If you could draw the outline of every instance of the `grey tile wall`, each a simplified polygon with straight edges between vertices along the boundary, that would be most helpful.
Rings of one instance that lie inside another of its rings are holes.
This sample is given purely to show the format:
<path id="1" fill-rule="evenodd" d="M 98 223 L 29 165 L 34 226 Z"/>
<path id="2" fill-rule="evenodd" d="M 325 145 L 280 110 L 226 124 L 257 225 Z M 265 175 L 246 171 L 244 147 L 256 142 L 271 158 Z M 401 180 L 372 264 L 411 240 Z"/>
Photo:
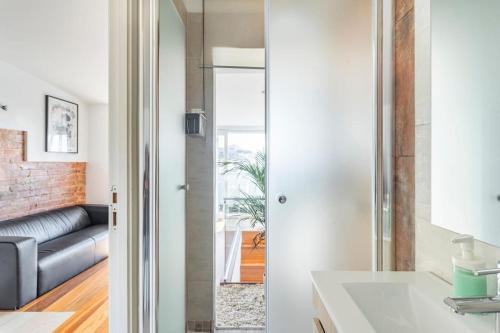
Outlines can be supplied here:
<path id="1" fill-rule="evenodd" d="M 187 318 L 188 322 L 200 323 L 205 328 L 212 319 L 213 315 L 213 215 L 214 208 L 213 185 L 214 180 L 213 173 L 214 160 L 213 149 L 213 116 L 211 107 L 207 107 L 205 111 L 207 116 L 207 130 L 205 138 L 193 137 L 187 137 L 187 162 L 187 181 L 191 188 L 187 193 L 186 229 L 187 311 Z M 198 108 L 203 108 L 204 104 L 203 97 L 203 78 L 202 59 L 203 41 L 202 13 L 189 13 L 187 19 L 187 109 Z M 211 90 L 210 78 L 206 78 L 206 86 L 207 92 Z M 210 100 L 206 102 L 207 106 L 211 106 Z"/>

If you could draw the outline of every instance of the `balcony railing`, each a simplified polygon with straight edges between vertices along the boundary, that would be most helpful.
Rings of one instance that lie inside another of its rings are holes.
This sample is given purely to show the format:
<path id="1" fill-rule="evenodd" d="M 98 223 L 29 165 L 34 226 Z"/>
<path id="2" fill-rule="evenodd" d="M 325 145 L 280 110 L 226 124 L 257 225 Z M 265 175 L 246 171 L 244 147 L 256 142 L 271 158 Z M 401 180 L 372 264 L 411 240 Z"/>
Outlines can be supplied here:
<path id="1" fill-rule="evenodd" d="M 224 216 L 223 214 L 224 226 L 224 240 L 225 244 L 224 282 L 227 283 L 235 283 L 240 282 L 238 276 L 240 274 L 235 274 L 235 270 L 239 270 L 240 264 L 237 260 L 241 255 L 241 245 L 242 237 L 241 235 L 242 231 L 255 230 L 248 223 L 242 222 L 240 224 L 240 220 L 245 214 L 238 210 L 236 203 L 245 199 L 242 198 L 234 197 L 227 197 L 223 199 L 223 208 Z"/>

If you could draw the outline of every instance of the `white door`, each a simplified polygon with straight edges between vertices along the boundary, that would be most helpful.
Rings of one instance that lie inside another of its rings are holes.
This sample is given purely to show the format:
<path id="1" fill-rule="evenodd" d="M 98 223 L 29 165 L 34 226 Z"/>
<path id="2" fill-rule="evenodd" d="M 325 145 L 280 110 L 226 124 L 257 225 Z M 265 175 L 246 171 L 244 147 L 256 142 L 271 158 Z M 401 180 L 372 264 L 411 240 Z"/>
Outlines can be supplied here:
<path id="1" fill-rule="evenodd" d="M 370 270 L 372 266 L 372 188 L 373 151 L 374 83 L 372 29 L 372 2 L 368 0 L 269 0 L 267 41 L 268 65 L 268 266 L 267 274 L 268 290 L 268 332 L 310 332 L 313 314 L 311 282 L 309 272 L 316 270 Z"/>
<path id="2" fill-rule="evenodd" d="M 185 326 L 185 203 L 186 191 L 182 187 L 186 182 L 185 165 L 185 144 L 184 123 L 186 94 L 185 63 L 186 46 L 185 39 L 185 27 L 174 5 L 171 0 L 160 0 L 159 76 L 159 187 L 159 234 L 158 239 L 159 285 L 158 332 L 166 332 L 179 333 L 184 332 Z"/>

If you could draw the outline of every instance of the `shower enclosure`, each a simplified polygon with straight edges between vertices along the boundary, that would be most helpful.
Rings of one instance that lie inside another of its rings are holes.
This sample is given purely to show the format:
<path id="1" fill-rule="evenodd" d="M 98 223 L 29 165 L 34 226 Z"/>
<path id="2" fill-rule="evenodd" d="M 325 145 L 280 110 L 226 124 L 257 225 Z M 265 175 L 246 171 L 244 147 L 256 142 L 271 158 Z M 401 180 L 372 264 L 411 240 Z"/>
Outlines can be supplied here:
<path id="1" fill-rule="evenodd" d="M 130 89 L 138 94 L 128 110 L 138 122 L 129 122 L 132 143 L 139 138 L 133 150 L 139 158 L 136 175 L 139 194 L 130 196 L 131 202 L 137 202 L 138 223 L 131 232 L 131 245 L 141 248 L 135 257 L 139 273 L 131 275 L 131 286 L 138 286 L 139 292 L 131 296 L 132 309 L 140 309 L 135 322 L 142 332 L 198 330 L 213 331 L 215 286 L 218 275 L 215 260 L 217 202 L 215 193 L 217 136 L 216 123 L 217 113 L 214 109 L 214 72 L 219 67 L 265 71 L 266 224 L 265 312 L 267 332 L 308 332 L 311 328 L 312 315 L 310 270 L 367 270 L 383 268 L 382 254 L 384 230 L 390 236 L 390 227 L 384 228 L 384 201 L 390 201 L 390 182 L 383 183 L 391 174 L 382 172 L 382 154 L 389 152 L 389 132 L 382 132 L 391 123 L 381 110 L 391 95 L 382 95 L 383 84 L 381 58 L 387 51 L 381 53 L 382 1 L 362 0 L 204 0 L 197 6 L 181 7 L 179 1 L 163 0 L 136 0 L 131 12 L 138 11 L 128 36 L 131 50 L 140 50 L 137 62 L 127 67 L 133 74 Z M 204 137 L 184 136 L 182 116 L 187 112 L 203 112 L 208 120 Z M 244 60 L 219 62 L 214 60 L 217 47 L 254 50 Z M 264 64 L 250 64 L 265 53 Z M 229 265 L 224 262 L 222 280 Z"/>

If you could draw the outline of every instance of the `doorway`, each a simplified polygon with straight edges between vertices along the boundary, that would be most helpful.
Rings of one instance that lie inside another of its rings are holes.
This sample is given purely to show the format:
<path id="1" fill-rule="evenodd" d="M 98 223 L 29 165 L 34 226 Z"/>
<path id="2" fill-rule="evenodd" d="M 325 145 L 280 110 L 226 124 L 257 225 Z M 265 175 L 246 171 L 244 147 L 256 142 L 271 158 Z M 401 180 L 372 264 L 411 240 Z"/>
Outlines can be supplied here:
<path id="1" fill-rule="evenodd" d="M 115 230 L 111 224 L 110 203 L 110 152 L 117 151 L 120 145 L 109 145 L 108 55 L 109 51 L 109 2 L 100 0 L 46 1 L 2 1 L 0 5 L 0 41 L 2 48 L 0 59 L 0 91 L 2 108 L 0 112 L 0 241 L 5 246 L 7 237 L 29 240 L 30 244 L 17 252 L 0 251 L 3 272 L 14 272 L 10 276 L 2 274 L 0 278 L 0 310 L 0 332 L 108 332 L 109 316 L 109 292 L 117 283 L 109 283 L 108 277 L 121 253 L 110 250 L 109 244 Z"/>
<path id="2" fill-rule="evenodd" d="M 217 47 L 246 49 L 267 47 L 266 80 L 267 131 L 265 155 L 265 235 L 262 229 L 242 230 L 255 232 L 248 245 L 259 246 L 263 237 L 267 256 L 265 260 L 265 277 L 258 272 L 253 284 L 264 283 L 265 329 L 271 332 L 303 332 L 309 329 L 313 313 L 309 274 L 310 270 L 351 269 L 370 270 L 371 258 L 373 133 L 372 128 L 373 104 L 372 3 L 344 1 L 266 1 L 265 7 L 261 1 L 215 1 L 205 0 L 199 11 L 188 9 L 186 22 L 187 44 L 186 112 L 206 125 L 206 131 L 200 127 L 186 138 L 187 193 L 186 197 L 185 282 L 186 325 L 189 331 L 212 331 L 226 328 L 218 323 L 216 288 L 229 283 L 242 284 L 242 263 L 244 238 L 240 228 L 246 228 L 242 207 L 229 201 L 241 202 L 245 195 L 256 196 L 255 188 L 246 187 L 240 172 L 233 173 L 222 168 L 236 167 L 237 163 L 256 163 L 259 158 L 254 139 L 246 139 L 234 145 L 235 150 L 249 151 L 230 160 L 231 146 L 238 136 L 249 136 L 260 129 L 247 124 L 221 126 L 217 92 L 221 87 L 216 79 L 220 70 L 256 69 L 240 62 L 218 61 L 213 53 Z M 149 145 L 144 145 L 139 155 L 141 161 L 147 161 L 138 169 L 151 172 L 152 178 L 140 179 L 144 194 L 155 193 L 155 154 L 150 154 Z M 156 216 L 140 215 L 141 230 L 145 243 L 153 238 Z M 255 33 L 243 43 L 244 36 L 237 33 L 258 31 L 249 27 L 251 22 L 264 27 L 264 7 L 267 12 L 267 39 L 264 44 L 264 34 Z M 144 268 L 141 277 L 149 278 L 155 271 L 148 255 L 154 248 L 139 259 Z M 154 113 L 155 99 L 146 94 L 149 104 L 139 110 L 147 121 Z M 139 211 L 150 214 L 158 204 L 154 195 Z M 148 281 L 141 286 L 146 296 L 155 296 L 154 285 Z M 244 3 L 252 16 L 227 6 Z M 147 324 L 154 323 L 154 313 L 143 313 Z M 232 197 L 228 188 L 236 181 L 237 197 Z M 144 122 L 146 129 L 155 133 L 154 123 Z M 145 142 L 152 138 L 152 152 L 156 153 L 153 134 Z M 358 23 L 355 30 L 351 22 Z M 354 244 L 357 251 L 350 251 Z M 166 252 L 167 256 L 178 255 Z"/>
<path id="3" fill-rule="evenodd" d="M 265 268 L 266 246 L 265 230 L 266 226 L 265 197 L 266 144 L 265 123 L 265 69 L 225 68 L 214 68 L 214 107 L 216 123 L 216 150 L 215 169 L 217 173 L 215 187 L 216 206 L 215 225 L 215 329 L 265 329 Z"/>

